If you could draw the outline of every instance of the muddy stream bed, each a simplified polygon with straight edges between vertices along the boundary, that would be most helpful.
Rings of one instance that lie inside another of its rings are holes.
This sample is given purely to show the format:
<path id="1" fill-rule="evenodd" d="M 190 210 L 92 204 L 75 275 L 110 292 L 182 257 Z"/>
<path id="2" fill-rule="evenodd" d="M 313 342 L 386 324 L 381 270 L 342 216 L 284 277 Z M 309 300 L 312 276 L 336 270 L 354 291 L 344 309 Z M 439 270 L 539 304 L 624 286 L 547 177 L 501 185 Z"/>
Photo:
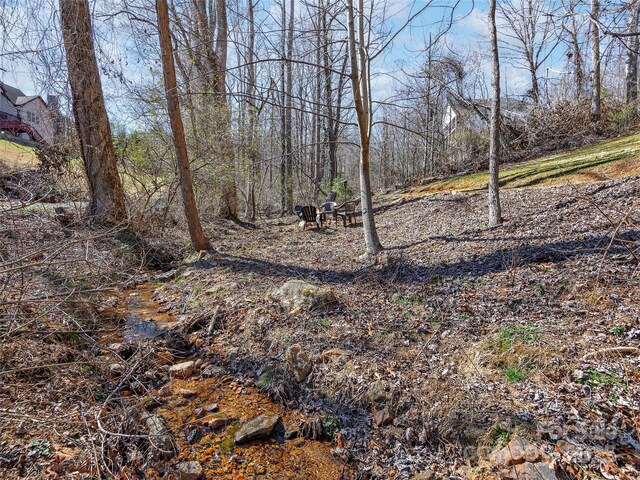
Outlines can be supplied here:
<path id="1" fill-rule="evenodd" d="M 303 417 L 300 412 L 284 408 L 257 388 L 235 380 L 234 376 L 225 374 L 203 375 L 205 363 L 187 378 L 177 378 L 171 374 L 167 376 L 168 382 L 149 392 L 123 390 L 121 394 L 128 402 L 143 401 L 151 398 L 156 406 L 149 413 L 163 416 L 174 438 L 177 454 L 170 459 L 163 460 L 162 465 L 148 468 L 143 474 L 149 479 L 172 478 L 188 478 L 179 474 L 181 462 L 199 461 L 202 471 L 201 479 L 318 479 L 327 480 L 351 477 L 351 472 L 347 466 L 331 454 L 331 442 L 291 437 L 285 433 L 296 430 Z M 179 319 L 168 313 L 153 298 L 154 285 L 149 283 L 125 292 L 114 312 L 118 318 L 124 319 L 123 331 L 114 336 L 106 337 L 100 342 L 105 349 L 103 355 L 110 362 L 109 348 L 114 346 L 138 345 L 142 348 L 155 338 L 163 338 Z M 245 423 L 262 414 L 275 414 L 281 418 L 269 437 L 235 445 L 234 435 Z M 164 373 L 173 365 L 192 360 L 198 357 L 175 358 L 168 348 L 164 347 L 153 354 Z M 224 372 L 214 365 L 214 372 Z"/>

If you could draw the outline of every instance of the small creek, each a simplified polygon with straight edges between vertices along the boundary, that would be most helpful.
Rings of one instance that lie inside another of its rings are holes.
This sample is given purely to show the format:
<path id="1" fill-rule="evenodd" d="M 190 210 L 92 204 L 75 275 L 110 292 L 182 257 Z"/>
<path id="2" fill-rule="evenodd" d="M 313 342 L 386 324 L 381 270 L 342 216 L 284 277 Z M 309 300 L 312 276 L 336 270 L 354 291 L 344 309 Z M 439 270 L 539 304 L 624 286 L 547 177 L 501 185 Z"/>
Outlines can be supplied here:
<path id="1" fill-rule="evenodd" d="M 303 416 L 299 411 L 286 409 L 273 401 L 260 389 L 237 382 L 229 374 L 204 378 L 197 373 L 188 379 L 172 379 L 162 387 L 164 395 L 160 397 L 158 389 L 150 393 L 162 401 L 155 412 L 164 417 L 173 433 L 178 449 L 178 455 L 167 462 L 173 465 L 197 459 L 203 467 L 205 479 L 315 479 L 330 480 L 351 477 L 349 470 L 330 453 L 332 443 L 298 438 L 284 440 L 285 429 L 296 427 Z M 179 319 L 162 311 L 161 305 L 152 298 L 155 285 L 144 284 L 125 293 L 115 314 L 125 320 L 124 329 L 118 337 L 105 338 L 102 343 L 106 345 L 112 342 L 135 343 L 142 339 L 152 339 L 164 335 L 168 327 Z M 270 412 L 280 415 L 282 422 L 271 437 L 240 445 L 233 445 L 233 435 L 243 423 L 261 414 Z M 164 478 L 153 468 L 145 472 L 146 478 Z"/>

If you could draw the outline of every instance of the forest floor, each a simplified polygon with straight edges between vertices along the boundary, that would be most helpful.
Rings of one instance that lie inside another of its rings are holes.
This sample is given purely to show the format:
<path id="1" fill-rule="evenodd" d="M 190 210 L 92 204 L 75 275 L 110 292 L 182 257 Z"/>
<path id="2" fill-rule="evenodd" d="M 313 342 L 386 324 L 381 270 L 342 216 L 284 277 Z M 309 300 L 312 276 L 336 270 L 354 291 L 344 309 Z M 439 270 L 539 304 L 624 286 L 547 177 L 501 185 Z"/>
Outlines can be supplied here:
<path id="1" fill-rule="evenodd" d="M 433 470 L 436 479 L 450 475 L 492 477 L 486 454 L 516 433 L 533 441 L 555 459 L 557 470 L 572 478 L 637 478 L 640 473 L 639 413 L 640 402 L 640 275 L 638 265 L 640 231 L 640 179 L 634 178 L 591 185 L 504 190 L 503 195 L 505 225 L 492 229 L 483 227 L 487 213 L 484 193 L 435 194 L 380 209 L 376 218 L 385 251 L 374 266 L 364 266 L 356 260 L 362 249 L 361 225 L 298 231 L 295 225 L 266 225 L 216 242 L 217 252 L 188 266 L 176 279 L 155 290 L 154 298 L 169 309 L 215 325 L 214 335 L 198 329 L 192 334 L 231 371 L 323 424 L 340 425 L 341 453 L 357 462 L 357 471 L 378 478 L 402 478 Z M 338 301 L 320 310 L 288 307 L 274 297 L 275 290 L 293 278 L 333 291 Z M 316 362 L 309 377 L 298 385 L 287 371 L 286 350 L 296 343 Z M 375 425 L 374 415 L 387 408 L 389 425 Z"/>
<path id="2" fill-rule="evenodd" d="M 66 250 L 30 258 L 18 279 L 27 277 L 39 257 L 53 258 L 39 274 L 42 281 L 21 289 L 5 287 L 0 345 L 0 426 L 0 466 L 10 478 L 199 478 L 466 478 L 599 478 L 634 479 L 640 476 L 640 180 L 637 176 L 597 183 L 505 189 L 502 193 L 504 225 L 488 229 L 485 192 L 459 192 L 396 196 L 377 206 L 376 223 L 385 250 L 372 265 L 357 261 L 363 250 L 361 223 L 300 231 L 293 218 L 260 223 L 254 229 L 230 223 L 216 224 L 215 253 L 192 257 L 165 274 L 134 269 L 125 247 L 109 240 L 114 232 L 86 235 L 34 211 L 11 214 L 3 226 L 4 248 L 43 241 Z M 273 437 L 234 446 L 233 437 L 249 419 L 266 412 L 281 417 Z M 91 302 L 78 302 L 71 316 L 65 308 L 75 297 L 73 293 L 53 305 L 51 289 L 98 289 Z M 291 305 L 278 289 L 291 280 L 305 281 L 301 303 Z M 84 260 L 67 268 L 63 256 L 73 254 Z M 496 454 L 505 444 L 511 454 L 507 460 Z M 188 360 L 189 374 L 175 373 Z"/>

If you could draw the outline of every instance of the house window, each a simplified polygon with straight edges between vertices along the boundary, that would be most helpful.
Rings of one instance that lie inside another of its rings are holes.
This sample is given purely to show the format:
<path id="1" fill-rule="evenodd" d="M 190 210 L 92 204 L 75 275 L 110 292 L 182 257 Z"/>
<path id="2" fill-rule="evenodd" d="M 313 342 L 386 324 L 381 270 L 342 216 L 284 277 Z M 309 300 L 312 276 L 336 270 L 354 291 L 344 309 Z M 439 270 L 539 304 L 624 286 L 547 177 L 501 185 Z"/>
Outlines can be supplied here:
<path id="1" fill-rule="evenodd" d="M 27 115 L 28 123 L 33 124 L 39 124 L 39 115 L 35 113 L 31 112 L 27 112 Z"/>

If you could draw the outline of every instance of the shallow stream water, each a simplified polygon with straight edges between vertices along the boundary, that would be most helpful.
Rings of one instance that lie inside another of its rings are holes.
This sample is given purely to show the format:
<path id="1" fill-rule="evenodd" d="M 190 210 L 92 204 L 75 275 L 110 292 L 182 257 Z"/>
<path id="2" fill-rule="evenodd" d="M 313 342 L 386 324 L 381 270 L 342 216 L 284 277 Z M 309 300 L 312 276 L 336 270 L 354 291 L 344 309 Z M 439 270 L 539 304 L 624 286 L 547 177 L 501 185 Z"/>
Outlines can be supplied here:
<path id="1" fill-rule="evenodd" d="M 331 443 L 326 441 L 307 440 L 302 438 L 284 439 L 284 432 L 289 429 L 294 430 L 303 417 L 300 412 L 284 408 L 273 401 L 260 389 L 237 382 L 231 375 L 204 378 L 197 373 L 187 379 L 171 379 L 164 389 L 169 391 L 155 413 L 164 416 L 175 437 L 178 453 L 173 459 L 167 461 L 173 468 L 182 462 L 197 460 L 202 465 L 205 479 L 315 479 L 330 480 L 351 477 L 349 469 L 331 454 Z M 152 298 L 155 285 L 145 284 L 125 293 L 117 314 L 126 321 L 120 342 L 135 343 L 142 339 L 151 339 L 162 336 L 177 318 L 168 313 L 162 313 L 162 306 Z M 233 436 L 242 424 L 261 414 L 270 412 L 281 416 L 281 422 L 270 437 L 240 445 L 234 445 Z M 158 470 L 152 468 L 144 474 L 149 478 L 163 478 Z M 214 428 L 210 427 L 212 418 L 223 418 L 222 424 Z M 155 390 L 150 393 L 157 397 L 159 392 Z M 214 411 L 209 411 L 214 404 L 218 404 Z M 187 358 L 174 361 L 187 361 Z"/>

